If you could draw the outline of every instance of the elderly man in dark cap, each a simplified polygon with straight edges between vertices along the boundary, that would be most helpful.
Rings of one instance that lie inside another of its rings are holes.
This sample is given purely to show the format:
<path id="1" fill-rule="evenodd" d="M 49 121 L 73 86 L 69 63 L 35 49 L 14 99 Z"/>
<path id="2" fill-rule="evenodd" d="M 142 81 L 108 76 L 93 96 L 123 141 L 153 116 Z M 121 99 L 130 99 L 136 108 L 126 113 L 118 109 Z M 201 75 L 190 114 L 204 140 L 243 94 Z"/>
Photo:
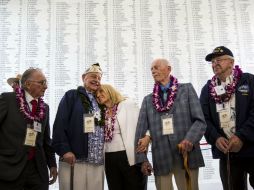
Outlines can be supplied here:
<path id="1" fill-rule="evenodd" d="M 215 75 L 207 83 L 202 90 L 200 99 L 202 107 L 207 124 L 207 129 L 205 135 L 207 142 L 212 145 L 212 150 L 213 158 L 220 159 L 220 175 L 224 190 L 242 190 L 246 189 L 246 174 L 249 173 L 251 186 L 254 187 L 254 104 L 254 75 L 247 73 L 243 73 L 237 65 L 234 68 L 234 56 L 230 49 L 223 46 L 215 48 L 212 53 L 208 54 L 205 59 L 211 64 L 213 71 Z"/>
<path id="2" fill-rule="evenodd" d="M 60 156 L 59 169 L 59 184 L 60 190 L 65 190 L 73 189 L 74 185 L 76 190 L 103 190 L 104 174 L 104 169 L 103 165 L 104 161 L 103 151 L 104 145 L 104 131 L 101 120 L 101 110 L 95 98 L 94 94 L 99 87 L 102 75 L 102 71 L 98 63 L 92 65 L 82 74 L 83 86 L 66 92 L 59 105 L 53 128 L 53 145 L 57 154 Z"/>

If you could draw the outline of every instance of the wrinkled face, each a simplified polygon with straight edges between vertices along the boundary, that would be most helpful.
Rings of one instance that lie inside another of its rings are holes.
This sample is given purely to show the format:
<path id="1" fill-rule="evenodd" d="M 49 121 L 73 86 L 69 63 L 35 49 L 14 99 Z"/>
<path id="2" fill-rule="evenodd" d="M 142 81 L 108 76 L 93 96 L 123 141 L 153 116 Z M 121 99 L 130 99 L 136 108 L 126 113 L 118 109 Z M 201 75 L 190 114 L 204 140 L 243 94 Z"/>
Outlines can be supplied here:
<path id="1" fill-rule="evenodd" d="M 29 94 L 34 98 L 38 98 L 44 96 L 44 94 L 47 88 L 47 81 L 43 73 L 39 71 L 34 71 L 29 78 L 25 83 L 25 85 Z"/>
<path id="2" fill-rule="evenodd" d="M 232 71 L 234 62 L 233 61 L 232 59 L 228 58 L 227 54 L 226 56 L 220 56 L 213 59 L 212 60 L 211 62 L 213 71 L 215 75 L 219 76 L 229 72 L 230 73 Z"/>
<path id="3" fill-rule="evenodd" d="M 109 95 L 102 89 L 100 87 L 96 93 L 97 100 L 99 104 L 105 105 L 110 102 L 111 102 L 110 97 L 109 99 Z"/>
<path id="4" fill-rule="evenodd" d="M 158 61 L 153 62 L 151 68 L 152 75 L 155 81 L 158 82 L 163 83 L 163 82 L 168 80 L 170 72 L 171 72 L 171 67 L 167 65 L 168 64 L 162 62 L 158 60 Z"/>
<path id="5" fill-rule="evenodd" d="M 100 86 L 101 78 L 101 74 L 99 73 L 88 73 L 82 76 L 82 77 L 84 85 L 84 86 L 88 91 L 93 92 L 93 93 L 97 91 Z"/>

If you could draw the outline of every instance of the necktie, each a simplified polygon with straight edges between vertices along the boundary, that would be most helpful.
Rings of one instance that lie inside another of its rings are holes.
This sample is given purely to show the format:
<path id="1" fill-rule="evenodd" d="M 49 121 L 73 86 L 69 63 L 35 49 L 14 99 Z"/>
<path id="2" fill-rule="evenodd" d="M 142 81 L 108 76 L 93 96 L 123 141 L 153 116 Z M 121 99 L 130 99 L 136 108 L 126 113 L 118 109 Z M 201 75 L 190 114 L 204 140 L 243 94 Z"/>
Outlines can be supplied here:
<path id="1" fill-rule="evenodd" d="M 29 102 L 33 105 L 32 106 L 31 115 L 34 116 L 35 116 L 37 108 L 38 103 L 37 102 L 36 100 L 33 100 Z M 35 149 L 36 148 L 32 147 L 29 149 L 28 156 L 28 160 L 32 160 L 35 156 Z"/>
<path id="2" fill-rule="evenodd" d="M 36 100 L 33 100 L 29 102 L 32 104 L 32 115 L 33 117 L 36 113 L 37 108 L 37 104 L 38 104 Z"/>
<path id="3" fill-rule="evenodd" d="M 167 91 L 167 89 L 165 89 L 167 88 L 163 89 L 163 104 L 165 104 L 167 100 L 167 94 L 168 96 Z"/>

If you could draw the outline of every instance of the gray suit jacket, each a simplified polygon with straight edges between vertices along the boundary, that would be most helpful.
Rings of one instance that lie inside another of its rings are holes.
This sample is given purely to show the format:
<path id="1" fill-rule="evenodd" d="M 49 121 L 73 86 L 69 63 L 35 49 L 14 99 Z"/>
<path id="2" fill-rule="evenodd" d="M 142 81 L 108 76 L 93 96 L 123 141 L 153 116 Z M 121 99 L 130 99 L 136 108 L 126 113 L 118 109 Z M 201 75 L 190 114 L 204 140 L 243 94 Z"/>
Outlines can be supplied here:
<path id="1" fill-rule="evenodd" d="M 189 155 L 189 164 L 190 168 L 197 168 L 205 165 L 204 163 L 199 144 L 199 142 L 205 132 L 206 126 L 205 120 L 202 111 L 199 100 L 195 91 L 192 85 L 190 83 L 186 84 L 179 84 L 177 95 L 173 107 L 169 111 L 165 112 L 157 112 L 153 106 L 152 101 L 152 94 L 147 95 L 144 99 L 141 108 L 138 121 L 135 139 L 135 143 L 137 147 L 138 139 L 142 138 L 149 129 L 152 140 L 152 152 L 154 175 L 166 175 L 172 171 L 172 166 L 174 163 L 174 159 L 182 159 L 182 156 L 178 153 L 177 146 L 183 139 L 187 139 L 194 144 L 194 148 Z M 166 114 L 173 114 L 174 134 L 170 135 L 162 135 L 162 127 L 161 116 Z M 136 156 L 136 162 L 139 163 L 143 162 L 147 160 L 146 154 L 142 153 L 137 153 Z"/>
<path id="2" fill-rule="evenodd" d="M 0 172 L 0 179 L 6 181 L 13 181 L 19 177 L 25 166 L 27 162 L 28 154 L 30 148 L 28 146 L 24 146 L 25 135 L 26 135 L 27 124 L 22 114 L 19 109 L 16 99 L 16 94 L 12 92 L 10 93 L 4 93 L 0 95 Z M 55 156 L 53 149 L 51 145 L 50 133 L 49 122 L 49 109 L 46 104 L 46 117 L 42 123 L 42 132 L 37 135 L 35 151 L 35 161 L 40 175 L 42 179 L 46 183 L 48 183 L 49 179 L 47 167 L 56 167 L 56 163 Z"/>

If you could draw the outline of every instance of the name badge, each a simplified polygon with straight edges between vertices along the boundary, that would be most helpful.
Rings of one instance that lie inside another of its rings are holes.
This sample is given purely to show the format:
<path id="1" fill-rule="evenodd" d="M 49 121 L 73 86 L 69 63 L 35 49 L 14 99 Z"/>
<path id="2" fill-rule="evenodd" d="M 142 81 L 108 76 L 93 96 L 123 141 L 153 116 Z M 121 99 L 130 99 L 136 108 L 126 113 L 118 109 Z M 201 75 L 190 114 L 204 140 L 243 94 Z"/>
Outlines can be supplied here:
<path id="1" fill-rule="evenodd" d="M 224 111 L 229 109 L 230 107 L 229 103 L 227 102 L 225 102 L 221 104 L 216 104 L 216 111 L 219 112 L 223 111 L 224 109 Z"/>
<path id="2" fill-rule="evenodd" d="M 27 128 L 25 140 L 24 145 L 35 147 L 36 140 L 37 134 L 38 133 L 34 130 L 30 128 Z"/>
<path id="3" fill-rule="evenodd" d="M 226 111 L 223 111 L 219 112 L 219 115 L 220 123 L 228 123 L 230 120 L 230 113 L 227 109 Z"/>
<path id="4" fill-rule="evenodd" d="M 215 90 L 216 94 L 219 96 L 223 94 L 225 94 L 225 90 L 223 86 L 221 85 L 217 86 L 216 85 Z"/>
<path id="5" fill-rule="evenodd" d="M 34 130 L 38 132 L 42 132 L 41 131 L 42 124 L 36 121 L 34 121 L 33 126 L 34 126 Z"/>
<path id="6" fill-rule="evenodd" d="M 95 127 L 94 118 L 93 114 L 84 114 L 83 118 L 84 122 L 84 127 L 83 125 L 84 133 L 94 133 L 95 131 Z"/>
<path id="7" fill-rule="evenodd" d="M 220 123 L 221 128 L 228 128 L 229 127 L 229 123 L 227 122 L 225 123 Z"/>
<path id="8" fill-rule="evenodd" d="M 229 123 L 229 127 L 231 128 L 235 128 L 236 124 L 235 126 L 235 121 L 233 120 L 232 119 Z"/>
<path id="9" fill-rule="evenodd" d="M 163 135 L 167 135 L 174 134 L 173 121 L 173 115 L 171 114 L 169 115 L 165 115 L 161 116 L 162 122 L 162 130 L 163 128 L 162 133 Z"/>

